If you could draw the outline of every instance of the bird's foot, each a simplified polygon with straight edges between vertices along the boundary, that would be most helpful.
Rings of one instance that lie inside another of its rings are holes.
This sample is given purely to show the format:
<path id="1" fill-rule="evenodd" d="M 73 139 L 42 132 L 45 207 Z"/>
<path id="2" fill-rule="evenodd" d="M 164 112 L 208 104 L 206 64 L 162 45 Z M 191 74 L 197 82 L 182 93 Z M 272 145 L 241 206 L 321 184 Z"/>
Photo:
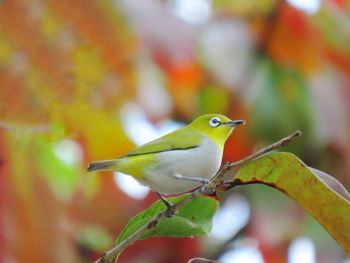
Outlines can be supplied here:
<path id="1" fill-rule="evenodd" d="M 167 209 L 165 212 L 165 216 L 169 218 L 173 216 L 175 213 L 175 205 L 174 205 L 161 195 L 160 193 L 156 192 L 156 193 L 164 204 L 166 205 Z"/>
<path id="2" fill-rule="evenodd" d="M 210 180 L 206 178 L 202 178 L 190 177 L 183 176 L 180 174 L 174 174 L 174 178 L 176 179 L 180 179 L 190 181 L 198 182 L 202 184 L 201 188 L 200 189 L 200 190 L 203 194 L 206 190 L 206 187 L 210 181 Z"/>

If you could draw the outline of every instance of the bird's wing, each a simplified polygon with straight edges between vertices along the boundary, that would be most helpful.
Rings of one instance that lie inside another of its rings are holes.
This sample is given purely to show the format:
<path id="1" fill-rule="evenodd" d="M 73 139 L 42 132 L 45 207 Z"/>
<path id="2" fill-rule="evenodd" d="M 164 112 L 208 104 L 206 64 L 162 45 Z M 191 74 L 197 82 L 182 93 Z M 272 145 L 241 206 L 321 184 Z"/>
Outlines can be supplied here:
<path id="1" fill-rule="evenodd" d="M 163 152 L 177 150 L 185 150 L 195 148 L 199 146 L 204 137 L 205 136 L 201 133 L 193 131 L 181 129 L 173 132 L 157 139 L 141 146 L 140 146 L 124 155 L 121 157 L 127 157 L 141 155 L 158 153 Z"/>

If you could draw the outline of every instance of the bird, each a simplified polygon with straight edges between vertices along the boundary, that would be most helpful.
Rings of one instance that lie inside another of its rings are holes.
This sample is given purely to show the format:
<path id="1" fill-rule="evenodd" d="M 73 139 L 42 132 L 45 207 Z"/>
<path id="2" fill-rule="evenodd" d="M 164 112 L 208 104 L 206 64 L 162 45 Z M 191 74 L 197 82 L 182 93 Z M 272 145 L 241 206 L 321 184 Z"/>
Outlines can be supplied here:
<path id="1" fill-rule="evenodd" d="M 206 114 L 197 118 L 187 125 L 152 141 L 138 147 L 115 159 L 98 161 L 90 163 L 87 169 L 88 172 L 107 170 L 117 171 L 129 175 L 133 177 L 142 184 L 149 187 L 158 194 L 164 202 L 162 195 L 171 196 L 182 194 L 198 188 L 209 181 L 218 171 L 221 165 L 223 155 L 224 145 L 234 129 L 239 125 L 245 124 L 245 120 L 232 120 L 221 114 Z"/>

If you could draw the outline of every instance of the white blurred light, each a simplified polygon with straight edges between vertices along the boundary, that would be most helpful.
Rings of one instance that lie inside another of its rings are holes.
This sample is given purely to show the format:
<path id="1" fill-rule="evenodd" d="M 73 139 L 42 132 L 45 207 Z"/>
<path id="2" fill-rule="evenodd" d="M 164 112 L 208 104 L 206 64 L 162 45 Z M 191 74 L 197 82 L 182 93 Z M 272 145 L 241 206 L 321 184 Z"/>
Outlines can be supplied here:
<path id="1" fill-rule="evenodd" d="M 147 121 L 145 116 L 140 108 L 136 104 L 128 103 L 124 105 L 121 111 L 121 122 L 125 131 L 127 135 L 136 145 L 140 145 L 145 143 L 151 140 L 156 138 L 156 132 L 152 124 L 148 121 Z"/>
<path id="2" fill-rule="evenodd" d="M 130 197 L 136 199 L 142 199 L 146 197 L 150 190 L 148 187 L 142 185 L 132 177 L 123 173 L 115 172 L 114 175 L 114 179 L 117 186 L 126 194 Z"/>
<path id="3" fill-rule="evenodd" d="M 350 258 L 348 258 L 344 260 L 343 263 L 350 263 Z"/>
<path id="4" fill-rule="evenodd" d="M 168 92 L 164 86 L 162 80 L 162 75 L 154 64 L 149 60 L 151 59 L 140 59 L 138 68 L 139 82 L 137 89 L 137 98 L 140 103 L 147 112 L 153 116 L 160 118 L 167 115 L 171 113 L 173 105 L 172 100 Z M 155 98 L 157 98 L 157 103 L 155 103 Z"/>
<path id="5" fill-rule="evenodd" d="M 193 24 L 197 24 L 202 23 L 206 21 L 210 18 L 211 14 L 211 0 L 174 0 L 172 1 L 171 1 L 170 5 L 173 11 L 178 17 L 186 22 Z"/>
<path id="6" fill-rule="evenodd" d="M 159 124 L 159 128 L 158 130 L 159 136 L 161 136 L 171 132 L 182 127 L 184 127 L 184 124 L 179 122 L 178 122 L 168 119 L 165 120 L 160 122 Z"/>
<path id="7" fill-rule="evenodd" d="M 219 258 L 219 262 L 226 263 L 264 263 L 263 257 L 262 256 L 259 250 L 255 247 L 247 246 L 248 247 L 237 248 L 233 250 L 231 250 L 225 253 Z M 302 262 L 304 261 L 299 261 Z"/>
<path id="8" fill-rule="evenodd" d="M 304 237 L 300 237 L 293 240 L 293 241 L 290 245 L 288 251 L 288 263 L 297 263 L 301 262 L 306 263 L 315 263 L 316 261 L 315 250 L 315 246 L 313 242 L 310 238 Z"/>
<path id="9" fill-rule="evenodd" d="M 139 106 L 132 103 L 128 103 L 122 108 L 121 113 L 121 122 L 126 133 L 129 138 L 137 145 L 141 145 L 157 138 L 163 135 L 183 126 L 183 124 L 169 120 L 164 121 L 160 123 L 158 127 L 149 122 Z"/>
<path id="10" fill-rule="evenodd" d="M 83 159 L 83 152 L 81 147 L 79 143 L 75 142 L 74 140 L 66 139 L 57 143 L 53 146 L 53 150 L 57 157 L 63 162 L 69 165 L 72 165 L 81 163 Z"/>
<path id="11" fill-rule="evenodd" d="M 240 229 L 246 225 L 248 221 L 250 216 L 250 212 L 249 205 L 246 199 L 238 195 L 230 196 L 221 207 L 214 217 L 213 222 L 213 227 L 210 233 L 210 236 L 216 238 L 220 239 L 227 240 L 233 237 Z"/>
<path id="12" fill-rule="evenodd" d="M 315 14 L 320 8 L 321 4 L 321 0 L 287 0 L 288 3 L 292 6 L 305 12 L 309 14 Z"/>
<path id="13" fill-rule="evenodd" d="M 200 57 L 201 61 L 215 76 L 217 78 L 228 87 L 233 88 L 246 87 L 245 81 L 250 78 L 250 71 L 252 67 L 252 57 L 253 43 L 251 33 L 249 27 L 241 21 L 235 20 L 221 20 L 212 22 L 201 30 L 198 43 L 201 56 Z"/>

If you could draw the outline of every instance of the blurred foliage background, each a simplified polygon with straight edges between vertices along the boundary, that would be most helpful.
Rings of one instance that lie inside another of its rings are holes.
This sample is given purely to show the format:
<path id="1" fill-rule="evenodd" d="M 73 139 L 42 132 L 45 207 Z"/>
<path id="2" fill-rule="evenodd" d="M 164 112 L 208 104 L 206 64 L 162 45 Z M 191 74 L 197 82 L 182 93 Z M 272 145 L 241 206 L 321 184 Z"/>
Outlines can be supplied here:
<path id="1" fill-rule="evenodd" d="M 188 122 L 200 114 L 211 112 L 223 113 L 232 118 L 247 119 L 247 125 L 236 130 L 225 148 L 225 160 L 235 160 L 298 129 L 305 135 L 286 149 L 296 154 L 309 165 L 333 174 L 348 188 L 350 181 L 350 2 L 345 0 L 280 1 L 276 0 L 243 1 L 233 0 L 104 0 L 100 1 L 34 0 L 2 0 L 0 7 L 0 262 L 91 262 L 113 245 L 119 232 L 130 218 L 156 200 L 156 196 L 119 174 L 106 173 L 87 175 L 84 170 L 90 161 L 117 157 L 138 144 L 143 143 Z M 210 237 L 185 239 L 155 238 L 138 242 L 123 253 L 119 262 L 185 262 L 192 257 L 201 256 L 228 262 L 307 262 L 350 262 L 344 253 L 320 225 L 292 201 L 272 188 L 251 185 L 242 187 L 221 196 L 222 206 L 214 221 L 214 226 Z"/>

